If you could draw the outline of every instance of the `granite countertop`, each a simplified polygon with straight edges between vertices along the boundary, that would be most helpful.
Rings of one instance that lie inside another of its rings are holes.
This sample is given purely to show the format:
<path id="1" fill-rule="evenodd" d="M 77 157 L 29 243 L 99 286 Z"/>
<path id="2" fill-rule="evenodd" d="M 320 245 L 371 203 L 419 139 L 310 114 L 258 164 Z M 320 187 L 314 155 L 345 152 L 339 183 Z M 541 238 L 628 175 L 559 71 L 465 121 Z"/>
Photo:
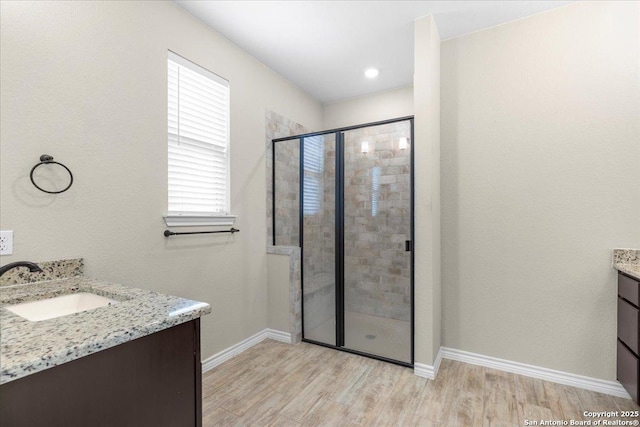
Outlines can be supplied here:
<path id="1" fill-rule="evenodd" d="M 636 280 L 640 280 L 640 265 L 636 264 L 635 265 L 629 264 L 625 265 L 623 264 L 617 266 L 616 269 L 621 272 L 636 279 Z"/>
<path id="2" fill-rule="evenodd" d="M 613 254 L 613 268 L 623 273 L 640 281 L 640 250 L 632 249 L 614 249 Z"/>
<path id="3" fill-rule="evenodd" d="M 211 312 L 211 306 L 205 303 L 108 282 L 99 281 L 79 276 L 35 283 L 0 287 L 0 385 L 5 383 L 162 330 L 201 317 Z M 77 292 L 90 292 L 120 301 L 113 305 L 42 321 L 32 322 L 12 313 L 4 306 L 69 294 Z"/>

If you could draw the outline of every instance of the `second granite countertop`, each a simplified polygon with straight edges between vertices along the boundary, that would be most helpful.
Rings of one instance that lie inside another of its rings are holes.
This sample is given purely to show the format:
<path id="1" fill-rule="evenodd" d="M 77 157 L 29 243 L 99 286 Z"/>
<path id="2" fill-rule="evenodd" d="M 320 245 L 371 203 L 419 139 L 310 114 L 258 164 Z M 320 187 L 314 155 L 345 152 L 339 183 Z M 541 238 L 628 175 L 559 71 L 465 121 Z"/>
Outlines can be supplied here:
<path id="1" fill-rule="evenodd" d="M 209 304 L 122 285 L 80 277 L 5 287 L 0 288 L 0 385 L 23 377 L 168 328 L 203 316 L 212 312 Z M 118 304 L 37 322 L 29 321 L 7 310 L 4 306 L 75 293 L 89 292 L 117 300 Z"/>
<path id="2" fill-rule="evenodd" d="M 631 264 L 620 264 L 616 266 L 617 270 L 635 279 L 640 281 L 640 265 L 636 264 L 635 265 Z"/>
<path id="3" fill-rule="evenodd" d="M 613 254 L 613 267 L 617 270 L 635 279 L 640 281 L 640 250 L 636 249 L 614 249 Z"/>

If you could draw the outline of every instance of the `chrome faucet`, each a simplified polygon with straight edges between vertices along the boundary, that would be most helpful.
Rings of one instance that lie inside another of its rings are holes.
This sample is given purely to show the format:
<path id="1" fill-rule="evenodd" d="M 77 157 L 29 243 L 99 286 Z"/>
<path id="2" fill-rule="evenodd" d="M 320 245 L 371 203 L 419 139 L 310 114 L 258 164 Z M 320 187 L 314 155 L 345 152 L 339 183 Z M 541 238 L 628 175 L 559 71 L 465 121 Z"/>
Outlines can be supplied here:
<path id="1" fill-rule="evenodd" d="M 0 267 L 0 277 L 8 271 L 18 267 L 28 267 L 30 272 L 43 272 L 41 268 L 36 264 L 32 262 L 26 261 L 17 261 Z"/>

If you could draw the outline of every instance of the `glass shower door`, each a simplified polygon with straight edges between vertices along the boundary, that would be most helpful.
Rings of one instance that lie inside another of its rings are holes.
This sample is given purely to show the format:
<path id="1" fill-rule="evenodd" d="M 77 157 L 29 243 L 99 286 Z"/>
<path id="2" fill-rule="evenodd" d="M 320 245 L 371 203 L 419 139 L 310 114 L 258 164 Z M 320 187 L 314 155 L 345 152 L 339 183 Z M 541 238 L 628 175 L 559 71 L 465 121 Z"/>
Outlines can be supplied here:
<path id="1" fill-rule="evenodd" d="M 343 312 L 344 330 L 343 344 L 345 348 L 407 363 L 412 363 L 412 280 L 411 149 L 411 120 L 346 130 L 342 137 L 344 148 L 343 184 L 344 258 Z"/>
<path id="2" fill-rule="evenodd" d="M 299 172 L 302 177 L 302 217 L 301 226 L 302 238 L 303 314 L 304 335 L 305 339 L 336 346 L 336 267 L 335 223 L 336 209 L 335 203 L 336 195 L 336 142 L 335 133 L 301 138 L 302 155 L 301 162 L 303 166 Z"/>
<path id="3" fill-rule="evenodd" d="M 409 365 L 413 364 L 413 289 L 412 144 L 413 118 L 408 118 L 335 130 L 328 133 L 300 135 L 274 141 L 273 178 L 273 235 L 275 244 L 295 246 L 297 241 L 301 247 L 302 323 L 304 340 Z"/>

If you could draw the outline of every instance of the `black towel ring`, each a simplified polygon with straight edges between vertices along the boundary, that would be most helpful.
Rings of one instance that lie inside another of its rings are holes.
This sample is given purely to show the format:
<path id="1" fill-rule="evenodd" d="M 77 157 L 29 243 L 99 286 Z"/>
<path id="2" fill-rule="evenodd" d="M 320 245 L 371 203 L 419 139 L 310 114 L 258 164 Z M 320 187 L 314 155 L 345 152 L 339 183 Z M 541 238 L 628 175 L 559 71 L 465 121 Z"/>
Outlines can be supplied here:
<path id="1" fill-rule="evenodd" d="M 52 156 L 46 154 L 40 155 L 40 163 L 37 164 L 31 169 L 30 176 L 31 181 L 34 186 L 41 191 L 51 194 L 57 194 L 62 193 L 68 190 L 72 186 L 73 182 L 73 175 L 69 168 L 61 163 L 54 161 Z M 36 168 L 44 164 L 56 164 L 61 166 L 68 171 L 70 177 L 70 181 L 67 187 L 62 190 L 58 191 L 49 191 L 42 188 L 35 183 L 33 175 Z"/>

